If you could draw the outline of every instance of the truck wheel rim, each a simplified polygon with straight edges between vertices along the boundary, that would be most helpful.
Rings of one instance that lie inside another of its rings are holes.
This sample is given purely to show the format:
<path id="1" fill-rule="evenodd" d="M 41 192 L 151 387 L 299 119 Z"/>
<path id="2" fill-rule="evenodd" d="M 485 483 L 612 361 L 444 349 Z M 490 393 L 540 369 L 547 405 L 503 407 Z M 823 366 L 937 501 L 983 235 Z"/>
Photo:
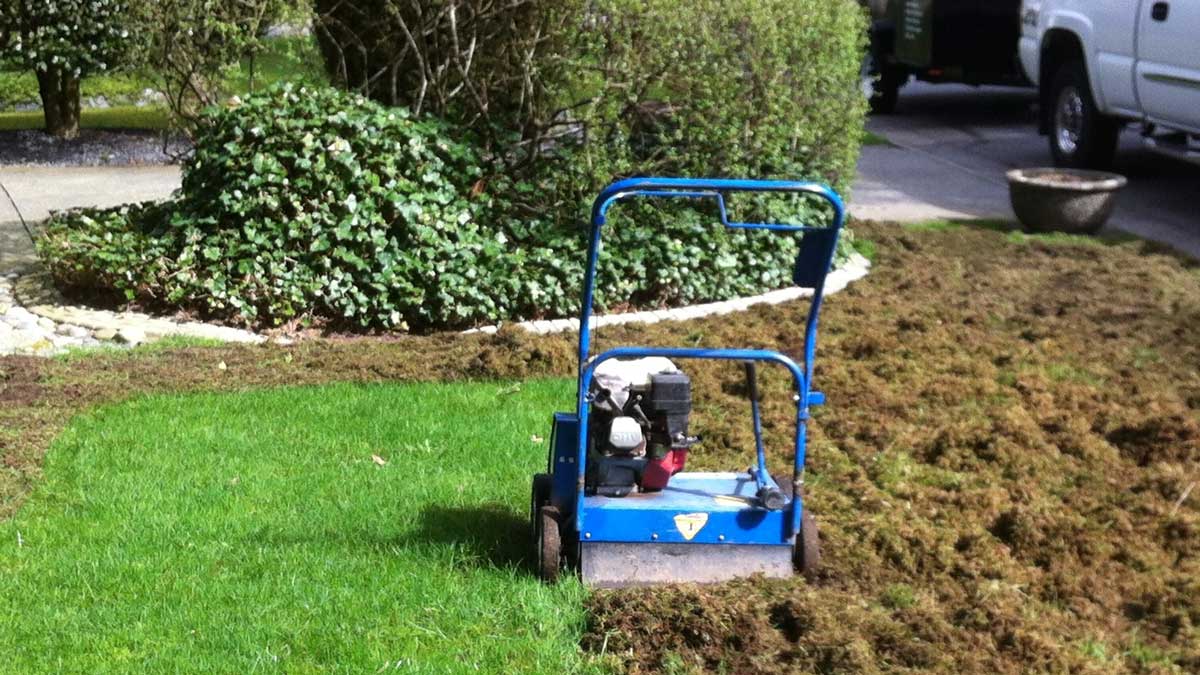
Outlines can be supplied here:
<path id="1" fill-rule="evenodd" d="M 1077 149 L 1082 131 L 1083 121 L 1083 101 L 1076 87 L 1067 87 L 1060 93 L 1056 109 L 1056 118 L 1055 128 L 1057 143 L 1061 151 L 1066 154 L 1073 154 Z"/>

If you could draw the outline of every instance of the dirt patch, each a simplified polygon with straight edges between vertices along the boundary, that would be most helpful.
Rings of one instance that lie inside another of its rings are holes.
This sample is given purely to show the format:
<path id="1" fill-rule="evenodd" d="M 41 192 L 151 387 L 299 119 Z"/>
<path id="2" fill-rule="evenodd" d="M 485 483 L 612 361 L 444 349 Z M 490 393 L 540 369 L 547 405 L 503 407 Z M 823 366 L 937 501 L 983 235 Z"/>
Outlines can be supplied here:
<path id="1" fill-rule="evenodd" d="M 81 129 L 77 138 L 69 140 L 58 139 L 38 130 L 0 131 L 0 165 L 83 166 L 113 166 L 171 164 L 176 163 L 177 158 L 190 150 L 190 145 L 185 138 L 172 135 L 164 141 L 162 132 L 141 130 Z"/>
<path id="2" fill-rule="evenodd" d="M 1007 240 L 1002 233 L 966 228 L 914 233 L 885 225 L 857 224 L 859 234 L 875 241 L 880 255 L 871 276 L 826 300 L 816 377 L 830 404 L 816 413 L 811 433 L 808 503 L 821 525 L 826 565 L 816 583 L 755 579 L 711 586 L 593 593 L 583 647 L 629 672 L 997 672 L 1200 672 L 1200 520 L 1200 275 L 1194 267 L 1136 244 L 1116 246 Z M 123 354 L 70 361 L 0 360 L 9 388 L 0 381 L 0 425 L 5 464 L 0 473 L 0 517 L 16 508 L 38 477 L 41 454 L 67 419 L 84 407 L 143 393 L 356 381 L 517 378 L 574 373 L 574 336 L 538 337 L 508 329 L 495 336 L 430 336 Z M 794 302 L 729 317 L 601 330 L 598 348 L 626 344 L 766 347 L 797 355 L 802 343 L 804 307 Z M 737 364 L 686 364 L 697 391 L 697 431 L 706 439 L 690 456 L 695 469 L 745 466 L 752 444 Z M 791 421 L 783 372 L 761 372 L 766 433 L 774 469 L 785 470 Z"/>
<path id="3" fill-rule="evenodd" d="M 39 383 L 41 379 L 42 361 L 33 357 L 13 357 L 0 363 L 0 404 L 12 406 L 29 406 L 41 400 L 44 394 L 43 388 Z"/>
<path id="4" fill-rule="evenodd" d="M 815 416 L 810 450 L 809 503 L 821 524 L 827 565 L 816 583 L 755 581 L 661 591 L 627 590 L 595 594 L 585 648 L 615 656 L 629 672 L 998 672 L 1196 672 L 1200 667 L 1200 499 L 1187 491 L 1200 477 L 1200 419 L 1194 402 L 1200 378 L 1200 281 L 1195 268 L 1136 246 L 1004 242 L 1001 235 L 966 228 L 937 234 L 863 228 L 879 247 L 880 258 L 871 277 L 827 301 L 816 379 L 831 403 Z M 795 349 L 802 334 L 801 313 L 785 308 L 759 310 L 747 321 L 692 329 L 699 344 L 751 344 Z M 701 414 L 700 433 L 709 441 L 692 454 L 700 466 L 737 467 L 721 449 L 750 447 L 742 417 Z M 722 410 L 740 410 L 736 370 L 704 367 L 696 374 L 705 402 Z M 766 406 L 769 447 L 787 448 L 789 408 L 776 400 Z M 774 466 L 785 471 L 787 453 L 776 453 Z"/>

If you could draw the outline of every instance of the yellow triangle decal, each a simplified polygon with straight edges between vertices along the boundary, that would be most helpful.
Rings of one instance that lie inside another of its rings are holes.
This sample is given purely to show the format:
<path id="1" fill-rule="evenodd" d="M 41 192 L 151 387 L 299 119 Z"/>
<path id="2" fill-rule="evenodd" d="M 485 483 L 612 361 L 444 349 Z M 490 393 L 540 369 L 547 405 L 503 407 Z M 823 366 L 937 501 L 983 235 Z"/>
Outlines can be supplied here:
<path id="1" fill-rule="evenodd" d="M 674 521 L 678 530 L 685 540 L 689 541 L 693 539 L 705 525 L 709 517 L 707 513 L 699 512 L 701 513 L 679 514 L 674 517 Z"/>

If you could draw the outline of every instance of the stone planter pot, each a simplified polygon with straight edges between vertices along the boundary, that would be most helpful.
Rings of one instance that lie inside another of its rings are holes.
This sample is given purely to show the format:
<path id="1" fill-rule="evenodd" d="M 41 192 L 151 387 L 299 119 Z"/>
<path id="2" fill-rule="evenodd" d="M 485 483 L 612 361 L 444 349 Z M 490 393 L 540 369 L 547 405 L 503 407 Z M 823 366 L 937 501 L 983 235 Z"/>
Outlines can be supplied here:
<path id="1" fill-rule="evenodd" d="M 1018 219 L 1027 230 L 1035 232 L 1058 231 L 1072 233 L 1095 233 L 1107 220 L 1114 209 L 1117 192 L 1128 183 L 1124 176 L 1112 173 L 1074 169 L 1049 168 L 1012 169 L 1006 173 L 1009 183 L 1011 205 Z"/>

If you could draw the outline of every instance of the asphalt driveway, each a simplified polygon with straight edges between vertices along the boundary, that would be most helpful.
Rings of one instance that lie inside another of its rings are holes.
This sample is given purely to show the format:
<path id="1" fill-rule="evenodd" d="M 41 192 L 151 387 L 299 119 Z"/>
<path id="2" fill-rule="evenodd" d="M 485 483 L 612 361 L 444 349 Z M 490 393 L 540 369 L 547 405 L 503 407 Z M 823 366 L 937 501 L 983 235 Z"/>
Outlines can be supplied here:
<path id="1" fill-rule="evenodd" d="M 1008 169 L 1049 165 L 1050 159 L 1046 138 L 1037 134 L 1033 90 L 911 83 L 902 90 L 895 114 L 869 118 L 868 129 L 888 139 L 891 144 L 865 147 L 858 166 L 860 175 L 851 194 L 850 211 L 858 217 L 907 221 L 944 217 L 995 217 L 1012 219 L 1004 173 Z M 1124 133 L 1114 169 L 1130 178 L 1109 227 L 1158 241 L 1200 258 L 1200 167 L 1143 150 L 1136 128 L 1130 127 Z"/>

